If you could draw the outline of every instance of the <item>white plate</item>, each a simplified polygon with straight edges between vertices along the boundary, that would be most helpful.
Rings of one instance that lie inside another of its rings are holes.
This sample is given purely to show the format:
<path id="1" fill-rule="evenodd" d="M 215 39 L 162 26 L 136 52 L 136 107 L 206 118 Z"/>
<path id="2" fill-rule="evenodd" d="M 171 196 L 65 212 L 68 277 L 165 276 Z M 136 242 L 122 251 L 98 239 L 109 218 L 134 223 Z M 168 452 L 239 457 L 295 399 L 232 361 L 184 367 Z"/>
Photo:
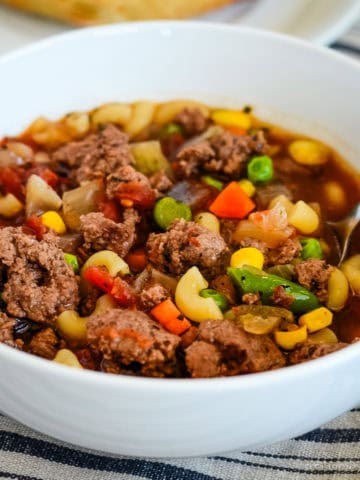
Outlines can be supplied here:
<path id="1" fill-rule="evenodd" d="M 234 23 L 277 31 L 303 38 L 318 44 L 328 45 L 348 29 L 360 15 L 360 0 L 243 0 L 235 5 L 201 17 L 206 20 Z M 22 46 L 32 41 L 40 39 L 53 34 L 68 30 L 70 27 L 60 23 L 42 19 L 35 16 L 30 16 L 13 11 L 0 6 L 0 53 Z"/>

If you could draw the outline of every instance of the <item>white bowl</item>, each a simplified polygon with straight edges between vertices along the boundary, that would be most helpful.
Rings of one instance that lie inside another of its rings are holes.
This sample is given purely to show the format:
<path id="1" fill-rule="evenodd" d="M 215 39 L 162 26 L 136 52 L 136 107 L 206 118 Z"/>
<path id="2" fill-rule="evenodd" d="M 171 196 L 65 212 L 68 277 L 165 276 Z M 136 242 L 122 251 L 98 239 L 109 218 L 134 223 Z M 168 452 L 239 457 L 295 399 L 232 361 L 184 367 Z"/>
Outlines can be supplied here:
<path id="1" fill-rule="evenodd" d="M 257 114 L 329 141 L 358 167 L 360 147 L 360 110 L 359 105 L 360 65 L 331 52 L 277 34 L 213 25 L 177 23 L 146 23 L 84 30 L 50 39 L 0 59 L 0 135 L 17 133 L 39 114 L 55 116 L 78 109 L 94 107 L 104 101 L 190 97 L 214 104 L 234 106 L 255 105 Z M 316 427 L 354 406 L 360 399 L 360 343 L 321 359 L 276 371 L 237 377 L 202 380 L 172 380 L 139 378 L 73 370 L 0 345 L 0 409 L 30 427 L 74 444 L 110 452 L 141 456 L 184 456 L 209 454 L 238 448 L 244 449 L 299 435 Z"/>

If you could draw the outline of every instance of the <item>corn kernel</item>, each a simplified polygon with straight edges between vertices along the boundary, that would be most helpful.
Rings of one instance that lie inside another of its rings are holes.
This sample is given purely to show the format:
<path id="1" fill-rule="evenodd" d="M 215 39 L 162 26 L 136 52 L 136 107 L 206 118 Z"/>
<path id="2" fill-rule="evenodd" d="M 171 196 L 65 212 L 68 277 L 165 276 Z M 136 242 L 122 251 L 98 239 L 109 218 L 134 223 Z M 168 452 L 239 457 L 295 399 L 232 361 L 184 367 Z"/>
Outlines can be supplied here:
<path id="1" fill-rule="evenodd" d="M 299 319 L 299 325 L 305 326 L 310 333 L 318 331 L 331 325 L 332 321 L 333 315 L 331 311 L 324 307 L 321 307 L 302 315 Z"/>
<path id="2" fill-rule="evenodd" d="M 306 203 L 300 199 L 295 205 L 288 217 L 289 224 L 293 226 L 300 232 L 304 234 L 310 234 L 316 231 L 319 225 L 319 217 L 315 211 Z"/>
<path id="3" fill-rule="evenodd" d="M 256 189 L 254 185 L 250 180 L 246 179 L 243 179 L 238 182 L 243 191 L 250 197 L 251 197 L 255 194 L 256 190 Z"/>
<path id="4" fill-rule="evenodd" d="M 217 124 L 225 126 L 233 126 L 243 128 L 247 130 L 251 127 L 251 116 L 246 113 L 241 111 L 225 110 L 217 110 L 211 113 L 211 117 L 213 121 Z"/>
<path id="5" fill-rule="evenodd" d="M 209 212 L 202 212 L 198 214 L 197 214 L 194 219 L 196 223 L 211 231 L 218 233 L 220 232 L 220 223 L 217 217 L 213 214 Z"/>
<path id="6" fill-rule="evenodd" d="M 231 267 L 237 268 L 243 265 L 249 265 L 257 268 L 261 270 L 264 264 L 264 256 L 262 252 L 258 249 L 253 247 L 246 247 L 240 249 L 233 253 L 231 257 L 230 263 Z"/>
<path id="7" fill-rule="evenodd" d="M 62 349 L 57 352 L 57 353 L 53 361 L 60 364 L 75 368 L 79 368 L 81 369 L 83 368 L 78 359 L 74 353 L 67 349 Z"/>
<path id="8" fill-rule="evenodd" d="M 308 338 L 310 342 L 317 343 L 337 343 L 338 339 L 334 332 L 330 329 L 328 328 L 324 328 L 315 333 L 311 334 Z"/>
<path id="9" fill-rule="evenodd" d="M 307 339 L 307 329 L 305 325 L 294 330 L 288 331 L 283 331 L 277 330 L 274 334 L 275 341 L 277 345 L 286 350 L 291 350 L 295 348 L 297 344 L 304 343 Z"/>
<path id="10" fill-rule="evenodd" d="M 66 231 L 66 227 L 63 220 L 59 214 L 57 212 L 53 211 L 48 211 L 41 215 L 41 219 L 43 224 L 49 228 L 53 230 L 60 235 L 65 233 Z"/>

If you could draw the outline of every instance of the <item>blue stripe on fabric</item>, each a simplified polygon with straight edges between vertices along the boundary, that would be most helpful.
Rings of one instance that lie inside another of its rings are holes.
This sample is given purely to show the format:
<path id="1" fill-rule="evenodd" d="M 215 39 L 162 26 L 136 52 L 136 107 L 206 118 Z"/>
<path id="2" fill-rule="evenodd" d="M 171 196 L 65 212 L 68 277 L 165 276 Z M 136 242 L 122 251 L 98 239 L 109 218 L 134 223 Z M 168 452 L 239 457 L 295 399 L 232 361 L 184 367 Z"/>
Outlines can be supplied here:
<path id="1" fill-rule="evenodd" d="M 317 429 L 301 436 L 295 438 L 295 440 L 308 441 L 320 443 L 354 443 L 360 441 L 360 429 L 328 429 L 324 428 L 322 429 Z"/>
<path id="2" fill-rule="evenodd" d="M 104 456 L 81 451 L 64 446 L 57 445 L 43 440 L 31 438 L 13 432 L 0 431 L 0 450 L 28 455 L 48 460 L 49 461 L 74 467 L 110 472 L 130 474 L 149 479 L 165 480 L 220 480 L 219 478 L 200 473 L 180 467 L 169 465 L 156 461 L 143 460 L 132 458 L 117 458 Z"/>
<path id="3" fill-rule="evenodd" d="M 341 42 L 336 42 L 331 45 L 331 48 L 333 48 L 333 49 L 351 53 L 354 53 L 360 55 L 360 47 L 356 47 L 356 46 Z"/>
<path id="4" fill-rule="evenodd" d="M 218 456 L 210 457 L 215 460 L 219 460 L 230 463 L 234 463 L 239 464 L 244 466 L 257 467 L 264 469 L 293 473 L 296 473 L 312 475 L 349 475 L 356 475 L 360 474 L 360 470 L 323 470 L 313 469 L 306 470 L 298 468 L 288 467 L 273 465 L 267 465 L 255 463 L 233 458 Z"/>
<path id="5" fill-rule="evenodd" d="M 34 477 L 19 475 L 7 472 L 4 472 L 0 471 L 0 477 L 3 478 L 18 480 L 41 480 L 37 477 Z"/>
<path id="6" fill-rule="evenodd" d="M 349 462 L 360 462 L 359 457 L 342 457 L 334 458 L 328 457 L 330 458 L 322 457 L 312 457 L 292 455 L 274 454 L 260 452 L 256 452 L 246 451 L 244 454 L 252 456 L 256 456 L 265 458 L 282 459 L 287 459 L 304 461 L 327 462 L 336 462 L 340 463 Z"/>

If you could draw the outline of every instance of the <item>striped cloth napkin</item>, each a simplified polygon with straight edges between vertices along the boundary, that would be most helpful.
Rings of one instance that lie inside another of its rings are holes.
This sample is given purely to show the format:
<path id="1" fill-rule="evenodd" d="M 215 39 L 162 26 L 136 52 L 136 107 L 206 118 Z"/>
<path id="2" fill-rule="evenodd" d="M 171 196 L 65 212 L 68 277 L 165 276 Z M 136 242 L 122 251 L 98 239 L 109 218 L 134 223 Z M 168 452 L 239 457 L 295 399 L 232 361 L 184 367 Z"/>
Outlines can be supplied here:
<path id="1" fill-rule="evenodd" d="M 33 480 L 138 480 L 142 479 L 159 480 L 302 480 L 331 480 L 360 479 L 360 407 L 345 414 L 324 426 L 298 438 L 257 450 L 242 452 L 234 452 L 224 455 L 197 458 L 179 459 L 141 459 L 109 455 L 72 446 L 39 434 L 0 414 L 0 479 Z M 360 23 L 331 47 L 360 60 Z"/>

